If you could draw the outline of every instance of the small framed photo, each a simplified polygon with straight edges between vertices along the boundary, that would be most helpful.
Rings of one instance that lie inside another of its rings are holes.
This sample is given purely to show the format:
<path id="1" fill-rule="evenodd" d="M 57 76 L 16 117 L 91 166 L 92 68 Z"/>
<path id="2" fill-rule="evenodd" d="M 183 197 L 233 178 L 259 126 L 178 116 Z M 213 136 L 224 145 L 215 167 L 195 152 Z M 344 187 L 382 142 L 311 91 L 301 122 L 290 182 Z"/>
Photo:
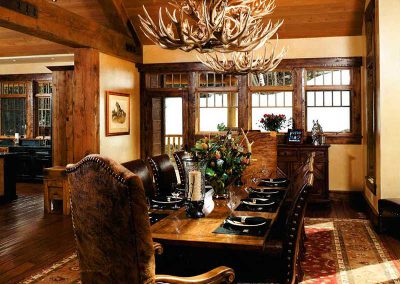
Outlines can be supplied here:
<path id="1" fill-rule="evenodd" d="M 125 93 L 119 93 L 110 91 L 106 91 L 106 136 L 129 135 L 130 133 L 130 95 Z"/>
<path id="2" fill-rule="evenodd" d="M 288 132 L 288 143 L 291 144 L 302 144 L 303 142 L 303 130 L 299 129 L 289 129 Z"/>

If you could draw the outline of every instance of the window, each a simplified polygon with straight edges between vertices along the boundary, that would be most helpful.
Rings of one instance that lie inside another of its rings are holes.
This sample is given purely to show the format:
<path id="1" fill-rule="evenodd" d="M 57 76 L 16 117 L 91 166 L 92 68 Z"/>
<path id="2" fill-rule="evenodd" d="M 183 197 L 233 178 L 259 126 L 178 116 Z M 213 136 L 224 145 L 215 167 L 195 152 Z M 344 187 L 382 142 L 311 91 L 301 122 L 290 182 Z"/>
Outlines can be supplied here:
<path id="1" fill-rule="evenodd" d="M 43 81 L 38 83 L 37 88 L 37 94 L 35 95 L 36 99 L 35 105 L 36 111 L 36 133 L 35 131 L 36 136 L 51 136 L 51 104 L 52 86 L 51 82 L 47 81 Z"/>
<path id="2" fill-rule="evenodd" d="M 199 93 L 198 99 L 199 103 L 199 132 L 218 131 L 218 124 L 223 124 L 228 127 L 238 127 L 238 93 L 231 92 L 227 93 L 205 93 L 201 92 L 203 93 Z"/>
<path id="3" fill-rule="evenodd" d="M 347 69 L 345 70 L 317 70 L 307 71 L 306 100 L 306 119 L 307 131 L 310 132 L 313 126 L 313 121 L 318 120 L 325 132 L 342 133 L 351 133 L 351 98 L 352 94 L 351 77 L 351 71 Z"/>
<path id="4" fill-rule="evenodd" d="M 185 73 L 167 73 L 165 74 L 152 74 L 147 78 L 146 87 L 149 88 L 187 88 L 188 86 L 188 75 Z"/>
<path id="5" fill-rule="evenodd" d="M 213 73 L 200 73 L 199 80 L 199 87 L 201 88 L 214 87 L 237 87 L 238 85 L 238 81 L 237 77 L 230 75 L 219 74 Z"/>
<path id="6" fill-rule="evenodd" d="M 2 98 L 0 107 L 1 117 L 1 136 L 14 136 L 15 133 L 19 133 L 21 136 L 26 134 L 26 98 Z"/>
<path id="7" fill-rule="evenodd" d="M 284 114 L 289 121 L 293 115 L 293 79 L 291 71 L 274 71 L 272 72 L 257 74 L 251 74 L 249 83 L 251 90 L 252 118 L 251 124 L 253 130 L 261 130 L 259 123 L 264 114 Z M 288 127 L 286 125 L 280 132 L 287 132 Z"/>

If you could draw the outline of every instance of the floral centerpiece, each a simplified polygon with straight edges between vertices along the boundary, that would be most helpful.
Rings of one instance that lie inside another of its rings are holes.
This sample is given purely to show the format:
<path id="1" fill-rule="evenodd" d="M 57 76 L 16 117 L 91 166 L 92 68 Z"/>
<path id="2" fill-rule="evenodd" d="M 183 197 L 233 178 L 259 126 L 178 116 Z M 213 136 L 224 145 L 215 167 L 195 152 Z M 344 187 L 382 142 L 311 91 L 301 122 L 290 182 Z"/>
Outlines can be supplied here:
<path id="1" fill-rule="evenodd" d="M 234 138 L 229 131 L 226 136 L 218 135 L 214 137 L 206 137 L 197 141 L 195 146 L 192 150 L 198 158 L 203 160 L 207 163 L 206 174 L 206 178 L 213 187 L 215 196 L 217 198 L 227 198 L 227 186 L 239 179 L 240 179 L 241 175 L 250 162 L 251 152 L 251 145 L 242 129 L 242 134 Z"/>
<path id="2" fill-rule="evenodd" d="M 264 114 L 262 118 L 260 120 L 260 125 L 264 130 L 269 131 L 273 131 L 277 132 L 283 127 L 286 122 L 286 116 L 283 114 L 277 114 L 279 115 L 271 114 Z"/>

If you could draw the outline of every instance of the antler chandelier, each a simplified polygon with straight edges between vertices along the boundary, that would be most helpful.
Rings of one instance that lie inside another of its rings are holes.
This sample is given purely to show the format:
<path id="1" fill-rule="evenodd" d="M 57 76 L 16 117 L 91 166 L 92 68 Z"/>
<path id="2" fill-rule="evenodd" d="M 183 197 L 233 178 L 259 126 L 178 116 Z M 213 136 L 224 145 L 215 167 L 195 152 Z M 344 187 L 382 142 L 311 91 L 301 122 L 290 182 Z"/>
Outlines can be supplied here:
<path id="1" fill-rule="evenodd" d="M 148 38 L 165 49 L 180 49 L 187 52 L 195 50 L 201 53 L 217 52 L 224 53 L 240 52 L 245 54 L 233 54 L 231 59 L 243 60 L 239 65 L 243 67 L 250 57 L 254 61 L 250 63 L 251 68 L 240 68 L 240 73 L 247 69 L 258 70 L 271 65 L 266 64 L 265 57 L 257 58 L 253 51 L 267 44 L 284 22 L 280 20 L 273 25 L 270 19 L 266 22 L 265 18 L 272 13 L 275 8 L 275 0 L 173 0 L 170 4 L 174 9 L 172 13 L 165 7 L 165 13 L 168 18 L 168 23 L 164 22 L 162 8 L 159 11 L 158 26 L 152 19 L 144 6 L 144 17 L 139 15 L 141 23 L 141 29 Z M 217 72 L 227 73 L 226 67 L 231 66 L 225 62 L 218 63 L 218 57 L 206 55 L 206 59 L 199 59 L 205 64 Z M 260 65 L 260 61 L 265 62 Z M 229 68 L 233 73 L 233 68 Z"/>
<path id="2" fill-rule="evenodd" d="M 198 56 L 198 59 L 205 65 L 217 73 L 231 74 L 236 75 L 242 75 L 250 73 L 258 73 L 271 71 L 275 69 L 279 64 L 282 60 L 287 51 L 285 48 L 278 54 L 275 53 L 277 42 L 272 51 L 269 55 L 267 49 L 267 45 L 265 46 L 263 54 L 259 53 L 254 50 L 250 52 L 237 52 L 229 53 L 227 57 L 225 54 L 220 54 L 220 58 L 217 53 L 211 54 L 205 54 L 201 56 Z"/>

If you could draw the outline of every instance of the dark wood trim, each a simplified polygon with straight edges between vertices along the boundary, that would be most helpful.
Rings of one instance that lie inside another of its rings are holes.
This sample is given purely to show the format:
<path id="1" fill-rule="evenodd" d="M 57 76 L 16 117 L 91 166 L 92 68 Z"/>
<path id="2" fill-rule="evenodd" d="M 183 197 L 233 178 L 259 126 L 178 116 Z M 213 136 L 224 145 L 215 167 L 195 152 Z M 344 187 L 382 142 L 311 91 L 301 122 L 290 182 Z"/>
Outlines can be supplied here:
<path id="1" fill-rule="evenodd" d="M 280 69 L 287 69 L 303 67 L 306 68 L 313 68 L 342 67 L 358 67 L 362 66 L 362 57 L 334 57 L 330 58 L 312 58 L 290 59 L 284 59 L 277 68 Z M 204 65 L 200 62 L 191 62 L 187 63 L 176 63 L 154 64 L 136 64 L 140 72 L 155 72 L 159 73 L 166 72 L 172 72 L 205 71 L 210 71 L 209 68 Z"/>
<path id="2" fill-rule="evenodd" d="M 195 145 L 196 139 L 195 135 L 196 133 L 196 110 L 197 112 L 196 105 L 196 84 L 197 74 L 194 72 L 190 72 L 189 75 L 189 86 L 188 99 L 189 121 L 188 141 L 187 141 L 189 148 L 193 147 Z"/>
<path id="3" fill-rule="evenodd" d="M 152 150 L 152 127 L 151 119 L 151 103 L 147 102 L 152 98 L 146 94 L 146 78 L 145 73 L 141 72 L 140 75 L 140 121 L 140 142 L 141 146 L 140 148 L 141 158 L 144 159 L 151 154 Z"/>
<path id="4" fill-rule="evenodd" d="M 73 71 L 74 69 L 74 65 L 69 65 L 65 66 L 46 66 L 46 68 L 53 72 L 56 71 Z"/>
<path id="5" fill-rule="evenodd" d="M 0 75 L 0 81 L 26 81 L 45 80 L 51 80 L 52 78 L 52 74 L 50 73 L 44 73 L 42 74 L 16 74 L 4 75 Z"/>

